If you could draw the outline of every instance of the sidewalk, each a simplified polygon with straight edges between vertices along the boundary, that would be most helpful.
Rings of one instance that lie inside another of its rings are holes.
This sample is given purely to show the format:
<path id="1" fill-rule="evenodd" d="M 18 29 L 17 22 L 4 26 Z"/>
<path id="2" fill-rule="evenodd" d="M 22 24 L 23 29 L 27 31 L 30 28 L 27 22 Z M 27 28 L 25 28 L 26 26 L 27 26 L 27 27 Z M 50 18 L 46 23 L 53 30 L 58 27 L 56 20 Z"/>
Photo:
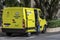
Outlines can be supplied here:
<path id="1" fill-rule="evenodd" d="M 58 28 L 47 28 L 47 32 L 49 33 L 56 32 L 60 32 L 60 27 L 56 27 Z"/>

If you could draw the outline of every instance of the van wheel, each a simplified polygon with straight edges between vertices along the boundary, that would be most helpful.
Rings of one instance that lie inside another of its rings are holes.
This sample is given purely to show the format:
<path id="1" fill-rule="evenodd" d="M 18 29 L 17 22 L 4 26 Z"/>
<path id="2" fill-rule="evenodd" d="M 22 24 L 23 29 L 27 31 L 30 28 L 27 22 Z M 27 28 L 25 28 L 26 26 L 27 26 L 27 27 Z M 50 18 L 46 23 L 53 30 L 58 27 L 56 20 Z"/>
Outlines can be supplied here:
<path id="1" fill-rule="evenodd" d="M 11 33 L 6 33 L 7 36 L 11 36 L 13 34 Z"/>
<path id="2" fill-rule="evenodd" d="M 46 31 L 47 26 L 44 26 L 43 31 L 40 33 L 45 33 Z"/>
<path id="3" fill-rule="evenodd" d="M 31 33 L 29 32 L 25 35 L 28 37 L 32 36 L 31 35 Z"/>

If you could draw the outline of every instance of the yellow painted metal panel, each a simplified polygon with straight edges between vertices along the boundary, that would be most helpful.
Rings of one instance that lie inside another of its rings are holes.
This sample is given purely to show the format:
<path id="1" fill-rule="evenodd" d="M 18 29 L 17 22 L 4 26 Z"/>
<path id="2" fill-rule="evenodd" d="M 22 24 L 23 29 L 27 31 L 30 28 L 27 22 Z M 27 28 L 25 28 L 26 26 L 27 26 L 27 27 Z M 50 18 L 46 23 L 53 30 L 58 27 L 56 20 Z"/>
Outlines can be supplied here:
<path id="1" fill-rule="evenodd" d="M 30 8 L 26 8 L 27 19 L 28 25 L 27 23 L 28 27 L 28 28 L 35 27 L 35 20 L 34 9 Z"/>
<path id="2" fill-rule="evenodd" d="M 22 24 L 23 16 L 23 9 L 21 8 L 15 8 L 17 9 L 13 8 L 7 8 L 9 9 L 4 9 L 3 14 L 3 24 L 3 28 L 22 28 Z M 5 23 L 9 24 L 7 23 L 11 24 L 7 26 L 5 25 L 4 24 Z M 13 22 L 14 20 L 15 22 L 16 23 Z"/>

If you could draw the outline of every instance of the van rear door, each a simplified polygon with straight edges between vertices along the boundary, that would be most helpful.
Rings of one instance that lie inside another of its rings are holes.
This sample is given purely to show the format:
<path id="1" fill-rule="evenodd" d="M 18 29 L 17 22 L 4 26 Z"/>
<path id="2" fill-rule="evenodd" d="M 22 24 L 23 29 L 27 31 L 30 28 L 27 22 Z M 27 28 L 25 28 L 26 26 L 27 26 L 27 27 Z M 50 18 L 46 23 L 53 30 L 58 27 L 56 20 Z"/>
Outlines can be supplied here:
<path id="1" fill-rule="evenodd" d="M 33 9 L 27 8 L 26 10 L 25 8 L 26 16 L 27 21 L 26 19 L 27 23 L 26 21 L 27 24 L 27 27 L 30 28 L 35 28 L 35 18 Z"/>
<path id="2" fill-rule="evenodd" d="M 17 29 L 22 28 L 22 23 L 23 15 L 22 17 L 23 12 L 22 14 L 22 9 L 16 8 L 7 8 L 9 9 L 5 9 L 3 12 L 3 28 L 19 28 Z"/>

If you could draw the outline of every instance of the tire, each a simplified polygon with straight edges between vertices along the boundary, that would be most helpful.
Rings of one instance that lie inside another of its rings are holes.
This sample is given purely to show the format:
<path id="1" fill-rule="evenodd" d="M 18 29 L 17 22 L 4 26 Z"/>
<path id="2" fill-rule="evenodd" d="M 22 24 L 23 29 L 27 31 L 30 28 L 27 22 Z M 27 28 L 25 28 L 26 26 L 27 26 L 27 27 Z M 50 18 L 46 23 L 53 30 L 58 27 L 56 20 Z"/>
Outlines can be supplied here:
<path id="1" fill-rule="evenodd" d="M 7 36 L 12 36 L 12 33 L 6 33 Z"/>
<path id="2" fill-rule="evenodd" d="M 27 37 L 30 37 L 31 35 L 30 31 L 29 33 L 26 34 Z"/>
<path id="3" fill-rule="evenodd" d="M 47 26 L 44 26 L 43 31 L 40 32 L 42 33 L 46 33 Z"/>

